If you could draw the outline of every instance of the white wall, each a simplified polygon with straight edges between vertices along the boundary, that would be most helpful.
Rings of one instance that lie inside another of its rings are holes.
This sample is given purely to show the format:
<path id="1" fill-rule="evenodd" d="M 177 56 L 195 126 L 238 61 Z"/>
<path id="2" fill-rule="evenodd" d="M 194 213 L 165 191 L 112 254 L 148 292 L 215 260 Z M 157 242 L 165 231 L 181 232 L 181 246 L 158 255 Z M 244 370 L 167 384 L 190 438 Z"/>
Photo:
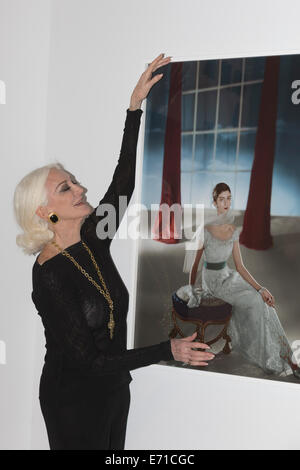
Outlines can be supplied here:
<path id="1" fill-rule="evenodd" d="M 43 164 L 44 158 L 46 103 L 48 73 L 49 21 L 49 0 L 0 0 L 0 79 L 6 83 L 6 105 L 0 104 L 0 151 L 2 168 L 0 189 L 1 211 L 1 263 L 0 278 L 1 294 L 0 339 L 6 344 L 6 364 L 0 365 L 0 449 L 24 449 L 30 447 L 30 438 L 32 409 L 34 352 L 35 331 L 37 322 L 35 310 L 30 297 L 31 291 L 31 269 L 33 257 L 25 256 L 15 243 L 15 238 L 19 230 L 14 219 L 12 202 L 15 186 L 26 173 Z"/>
<path id="2" fill-rule="evenodd" d="M 243 2 L 236 0 L 220 1 L 142 0 L 117 1 L 93 0 L 52 0 L 46 138 L 46 159 L 42 153 L 47 50 L 48 3 L 44 0 L 26 1 L 27 20 L 21 24 L 25 30 L 34 17 L 40 15 L 33 31 L 37 39 L 36 47 L 45 54 L 37 57 L 36 62 L 43 73 L 37 88 L 34 97 L 34 105 L 27 103 L 28 120 L 32 128 L 26 143 L 22 127 L 17 130 L 15 146 L 20 150 L 12 152 L 5 168 L 10 169 L 13 163 L 21 175 L 30 165 L 26 159 L 19 167 L 20 151 L 31 148 L 32 163 L 41 164 L 54 158 L 59 159 L 89 188 L 89 201 L 95 205 L 109 184 L 119 153 L 125 116 L 132 90 L 144 68 L 144 64 L 162 52 L 174 56 L 175 60 L 261 55 L 276 53 L 290 53 L 298 47 L 298 18 L 300 7 L 297 2 L 274 0 Z M 133 372 L 132 403 L 128 425 L 127 448 L 161 449 L 168 448 L 192 449 L 197 448 L 299 448 L 299 405 L 297 385 L 170 368 L 156 365 Z M 6 333 L 12 339 L 14 357 L 20 357 L 20 347 L 14 339 L 20 324 L 19 311 L 28 316 L 21 326 L 28 329 L 33 328 L 32 308 L 29 301 L 31 263 L 16 252 L 12 237 L 7 237 L 4 252 L 7 260 L 18 262 L 17 278 L 13 273 L 6 279 L 7 293 L 17 286 L 21 294 L 12 301 L 7 295 L 5 314 L 14 313 L 14 323 L 7 323 Z M 133 294 L 134 242 L 115 240 L 111 246 L 115 261 L 129 290 Z M 48 448 L 45 431 L 36 401 L 34 401 L 31 448 Z M 12 409 L 19 393 L 13 391 L 9 410 L 4 413 L 5 422 L 9 424 L 9 415 L 16 424 L 20 412 L 25 423 L 22 432 L 29 428 L 28 415 L 24 410 L 24 402 L 19 405 L 19 410 Z M 37 387 L 44 341 L 42 330 L 38 328 L 36 353 L 36 373 L 33 384 L 33 399 L 37 401 Z M 13 14 L 11 4 L 21 6 L 25 2 L 11 1 L 1 2 L 17 26 L 20 9 Z M 20 443 L 20 438 L 12 433 L 4 441 L 3 430 L 0 435 L 1 443 L 12 448 Z M 14 371 L 18 374 L 17 387 L 22 386 L 26 374 L 21 366 L 16 364 Z M 13 50 L 13 62 L 25 61 L 25 51 Z M 131 295 L 130 326 L 132 322 L 133 295 Z M 5 36 L 12 40 L 13 34 L 8 30 Z M 37 7 L 34 12 L 29 9 L 33 4 Z M 30 390 L 30 374 L 26 386 Z M 14 90 L 14 100 L 20 94 Z M 4 110 L 0 108 L 2 123 Z M 14 128 L 10 122 L 9 133 Z"/>

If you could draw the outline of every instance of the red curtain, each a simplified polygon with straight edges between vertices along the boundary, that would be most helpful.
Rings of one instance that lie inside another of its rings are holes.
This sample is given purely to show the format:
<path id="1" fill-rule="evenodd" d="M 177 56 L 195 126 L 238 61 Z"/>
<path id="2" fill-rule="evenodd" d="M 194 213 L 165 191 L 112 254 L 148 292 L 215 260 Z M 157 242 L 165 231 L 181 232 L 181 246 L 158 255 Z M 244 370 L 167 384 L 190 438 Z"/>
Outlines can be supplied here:
<path id="1" fill-rule="evenodd" d="M 240 243 L 249 248 L 261 250 L 266 249 L 273 245 L 272 237 L 270 231 L 270 214 L 272 183 L 272 177 L 274 160 L 276 137 L 276 126 L 280 61 L 280 56 L 266 57 L 265 68 L 264 81 L 262 85 L 261 98 L 257 133 L 256 135 L 255 152 L 251 175 L 250 185 L 246 210 L 244 216 L 243 229 L 240 235 Z"/>
<path id="2" fill-rule="evenodd" d="M 161 204 L 166 204 L 170 207 L 176 203 L 181 205 L 181 110 L 182 88 L 182 62 L 177 63 L 171 63 L 170 78 L 170 87 L 168 105 L 168 111 L 166 123 L 164 147 L 164 159 L 161 197 Z M 154 223 L 153 230 L 154 239 L 162 242 L 171 244 L 179 242 L 180 228 L 172 210 L 170 213 L 170 217 L 162 218 L 162 210 L 160 209 Z"/>

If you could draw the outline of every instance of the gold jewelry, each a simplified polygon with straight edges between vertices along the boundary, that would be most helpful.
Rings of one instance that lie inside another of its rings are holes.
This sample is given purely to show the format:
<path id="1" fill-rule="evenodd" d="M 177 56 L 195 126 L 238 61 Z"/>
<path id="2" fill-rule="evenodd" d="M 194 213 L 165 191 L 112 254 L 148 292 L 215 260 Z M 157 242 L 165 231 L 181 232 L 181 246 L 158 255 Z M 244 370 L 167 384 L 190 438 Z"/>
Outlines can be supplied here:
<path id="1" fill-rule="evenodd" d="M 63 255 L 69 258 L 82 273 L 101 293 L 105 298 L 109 304 L 110 312 L 110 319 L 108 323 L 108 328 L 110 331 L 110 339 L 112 339 L 115 326 L 115 323 L 113 313 L 113 302 L 110 295 L 97 263 L 91 251 L 83 240 L 81 240 L 83 245 L 88 252 L 96 269 L 98 276 L 104 287 L 105 292 L 101 287 L 79 264 L 66 250 L 61 249 L 59 245 L 53 241 L 50 242 L 54 245 L 60 250 Z"/>
<path id="2" fill-rule="evenodd" d="M 49 220 L 54 224 L 55 224 L 59 221 L 59 217 L 53 212 L 51 212 L 48 216 Z"/>

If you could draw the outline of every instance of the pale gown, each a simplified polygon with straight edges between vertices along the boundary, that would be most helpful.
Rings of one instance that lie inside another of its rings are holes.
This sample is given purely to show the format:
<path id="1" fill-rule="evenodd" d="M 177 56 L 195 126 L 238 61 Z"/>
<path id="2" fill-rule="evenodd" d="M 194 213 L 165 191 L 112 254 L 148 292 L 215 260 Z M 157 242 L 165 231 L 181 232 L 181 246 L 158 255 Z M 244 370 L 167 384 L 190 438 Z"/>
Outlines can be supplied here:
<path id="1" fill-rule="evenodd" d="M 214 296 L 232 304 L 232 317 L 229 324 L 228 333 L 231 337 L 233 350 L 239 352 L 248 360 L 257 364 L 267 373 L 283 374 L 292 372 L 288 362 L 280 356 L 292 358 L 293 352 L 290 346 L 275 309 L 266 303 L 259 292 L 246 281 L 242 277 L 236 270 L 232 269 L 226 264 L 221 270 L 207 269 L 203 264 L 202 275 L 202 287 Z M 226 240 L 221 240 L 215 237 L 205 227 L 204 232 L 204 245 L 203 260 L 212 263 L 227 261 L 232 253 L 233 242 L 239 239 L 240 228 L 236 228 L 230 238 Z"/>

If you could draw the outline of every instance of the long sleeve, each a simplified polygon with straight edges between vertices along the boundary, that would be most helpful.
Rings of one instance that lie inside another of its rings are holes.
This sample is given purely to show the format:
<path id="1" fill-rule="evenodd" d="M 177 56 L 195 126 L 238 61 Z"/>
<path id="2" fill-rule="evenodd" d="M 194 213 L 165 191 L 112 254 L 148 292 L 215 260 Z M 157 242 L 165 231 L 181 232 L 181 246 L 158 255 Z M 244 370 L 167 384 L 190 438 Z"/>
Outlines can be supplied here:
<path id="1" fill-rule="evenodd" d="M 143 112 L 140 108 L 132 112 L 127 108 L 127 112 L 120 154 L 117 165 L 114 172 L 112 180 L 105 194 L 100 201 L 98 205 L 86 220 L 83 229 L 91 235 L 95 236 L 103 240 L 109 247 L 118 228 L 126 210 L 134 189 L 135 183 L 136 159 L 136 152 L 141 116 Z M 110 216 L 114 217 L 113 223 L 107 223 Z M 105 236 L 108 231 L 109 236 Z"/>
<path id="2" fill-rule="evenodd" d="M 44 272 L 40 278 L 39 293 L 38 298 L 32 297 L 34 302 L 39 310 L 45 327 L 51 334 L 60 349 L 74 366 L 90 370 L 93 374 L 100 375 L 104 375 L 124 370 L 131 370 L 158 362 L 162 360 L 169 360 L 173 359 L 170 341 L 166 341 L 155 345 L 130 350 L 126 350 L 115 354 L 109 354 L 96 348 L 93 335 L 87 324 L 83 314 L 78 305 L 75 289 L 68 285 L 67 288 L 62 275 L 61 279 L 56 273 L 54 274 Z"/>

